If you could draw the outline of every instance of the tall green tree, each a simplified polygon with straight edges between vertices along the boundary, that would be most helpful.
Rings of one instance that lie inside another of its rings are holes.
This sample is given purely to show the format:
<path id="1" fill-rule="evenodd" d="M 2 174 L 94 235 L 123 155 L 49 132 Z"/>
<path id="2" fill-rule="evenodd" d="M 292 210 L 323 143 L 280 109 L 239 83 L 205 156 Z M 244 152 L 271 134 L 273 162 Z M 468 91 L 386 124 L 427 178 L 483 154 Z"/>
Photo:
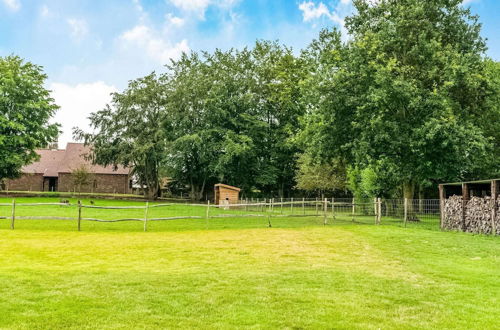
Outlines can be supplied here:
<path id="1" fill-rule="evenodd" d="M 19 175 L 21 167 L 32 162 L 37 159 L 36 149 L 48 146 L 51 142 L 55 141 L 58 135 L 58 125 L 48 122 L 58 109 L 58 107 L 50 96 L 50 92 L 44 86 L 47 77 L 40 66 L 27 62 L 16 56 L 0 57 L 0 180 L 6 178 L 13 178 Z"/>
<path id="2" fill-rule="evenodd" d="M 92 148 L 91 158 L 93 162 L 105 166 L 116 166 L 120 165 L 132 168 L 132 173 L 143 187 L 148 198 L 157 198 L 160 190 L 160 176 L 165 156 L 169 149 L 168 140 L 163 125 L 166 114 L 165 106 L 167 98 L 165 84 L 156 74 L 152 74 L 130 82 L 128 87 L 121 93 L 113 93 L 112 102 L 103 109 L 89 116 L 92 132 L 86 132 L 77 128 L 73 129 L 75 137 L 83 141 Z"/>
<path id="3" fill-rule="evenodd" d="M 259 174 L 256 179 L 262 190 L 268 193 L 283 196 L 286 191 L 291 191 L 295 184 L 294 175 L 297 169 L 296 156 L 299 150 L 293 141 L 293 137 L 298 133 L 300 125 L 300 117 L 304 115 L 305 109 L 300 101 L 301 95 L 300 82 L 304 79 L 307 72 L 303 68 L 304 64 L 301 59 L 294 56 L 291 48 L 281 46 L 274 42 L 257 42 L 252 52 L 252 57 L 255 64 L 255 71 L 252 90 L 255 111 L 259 119 L 264 125 L 264 129 L 254 133 L 259 133 L 257 146 L 259 153 Z"/>
<path id="4" fill-rule="evenodd" d="M 474 118 L 484 110 L 487 93 L 487 84 L 483 59 L 486 46 L 480 35 L 480 25 L 477 18 L 457 0 L 381 0 L 376 3 L 365 0 L 355 0 L 356 14 L 346 19 L 346 27 L 352 37 L 349 41 L 333 50 L 336 57 L 330 69 L 334 73 L 322 88 L 327 91 L 314 110 L 308 125 L 306 137 L 311 144 L 324 158 L 345 150 L 352 164 L 360 168 L 373 166 L 398 179 L 406 198 L 413 198 L 416 187 L 423 182 L 463 178 L 470 174 L 491 145 Z M 314 123 L 320 123 L 319 129 Z"/>
<path id="5" fill-rule="evenodd" d="M 487 155 L 484 160 L 480 165 L 478 176 L 498 178 L 500 175 L 500 163 L 498 160 L 500 156 L 500 62 L 499 62 L 488 59 L 485 61 L 486 69 L 486 78 L 488 82 L 489 92 L 487 97 L 486 106 L 483 112 L 479 113 L 476 117 L 477 124 L 481 127 L 485 134 L 490 140 L 492 144 L 492 148 Z"/>
<path id="6" fill-rule="evenodd" d="M 298 118 L 303 112 L 297 101 L 300 95 L 298 87 L 302 73 L 299 60 L 293 56 L 291 50 L 270 42 L 257 42 L 253 49 L 221 51 L 217 50 L 213 53 L 193 54 L 185 56 L 170 65 L 165 79 L 169 82 L 169 116 L 164 129 L 172 133 L 172 150 L 166 161 L 172 176 L 190 185 L 192 196 L 198 199 L 208 185 L 220 181 L 239 186 L 246 192 L 256 189 L 270 193 L 280 193 L 293 188 L 296 146 L 290 140 L 299 128 Z"/>
<path id="7" fill-rule="evenodd" d="M 176 180 L 189 186 L 192 199 L 202 199 L 205 188 L 214 177 L 214 163 L 218 159 L 219 146 L 223 132 L 214 120 L 218 118 L 211 112 L 209 94 L 213 83 L 218 79 L 213 74 L 213 70 L 202 57 L 195 53 L 183 56 L 179 61 L 174 61 L 168 67 L 170 71 L 164 74 L 164 79 L 167 83 L 168 96 L 167 114 L 163 123 L 163 129 L 171 142 L 171 149 L 167 151 L 165 161 L 166 173 Z"/>
<path id="8" fill-rule="evenodd" d="M 334 193 L 345 190 L 347 181 L 345 164 L 339 161 L 333 161 L 329 163 L 321 162 L 307 154 L 301 154 L 298 159 L 298 167 L 296 175 L 297 188 L 304 191 L 317 193 L 317 194 L 322 195 L 326 192 L 330 192 Z"/>

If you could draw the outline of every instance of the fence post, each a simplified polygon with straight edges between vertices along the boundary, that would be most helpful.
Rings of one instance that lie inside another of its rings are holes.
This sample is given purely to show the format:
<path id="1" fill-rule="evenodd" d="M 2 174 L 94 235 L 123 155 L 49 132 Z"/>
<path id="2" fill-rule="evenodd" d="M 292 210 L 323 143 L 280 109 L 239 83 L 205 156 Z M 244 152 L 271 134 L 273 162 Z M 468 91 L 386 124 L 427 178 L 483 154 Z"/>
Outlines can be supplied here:
<path id="1" fill-rule="evenodd" d="M 316 215 L 318 215 L 318 199 L 316 196 L 315 203 Z"/>
<path id="2" fill-rule="evenodd" d="M 352 201 L 352 222 L 356 221 L 355 220 L 355 199 L 353 196 Z"/>
<path id="3" fill-rule="evenodd" d="M 145 209 L 144 220 L 144 232 L 148 231 L 147 230 L 147 226 L 148 214 L 149 203 L 150 202 L 146 201 Z"/>
<path id="4" fill-rule="evenodd" d="M 334 203 L 334 199 L 332 196 L 332 202 L 331 200 L 332 206 L 332 221 L 335 220 L 335 208 Z"/>
<path id="5" fill-rule="evenodd" d="M 78 214 L 77 227 L 78 231 L 81 231 L 81 219 L 82 207 L 81 202 L 82 201 L 78 200 Z"/>
<path id="6" fill-rule="evenodd" d="M 208 229 L 209 214 L 210 206 L 210 200 L 207 200 L 207 205 L 205 218 L 206 222 L 206 229 Z"/>
<path id="7" fill-rule="evenodd" d="M 245 201 L 245 211 L 248 211 L 248 198 L 246 198 Z"/>
<path id="8" fill-rule="evenodd" d="M 378 199 L 375 197 L 373 201 L 374 208 L 375 220 L 375 224 L 377 224 L 378 220 Z"/>
<path id="9" fill-rule="evenodd" d="M 496 234 L 496 227 L 497 207 L 497 181 L 493 180 L 491 183 L 491 202 L 492 208 L 491 219 L 492 235 L 495 236 Z"/>
<path id="10" fill-rule="evenodd" d="M 15 227 L 15 209 L 16 203 L 14 198 L 12 201 L 12 205 L 11 222 L 11 229 L 13 230 Z"/>
<path id="11" fill-rule="evenodd" d="M 324 198 L 324 225 L 327 225 L 327 218 L 328 206 L 328 202 L 327 198 Z"/>
<path id="12" fill-rule="evenodd" d="M 408 217 L 408 200 L 406 197 L 404 200 L 404 226 L 406 229 Z"/>
<path id="13" fill-rule="evenodd" d="M 303 196 L 302 201 L 303 216 L 304 215 L 306 214 L 305 209 L 305 199 Z"/>
<path id="14" fill-rule="evenodd" d="M 466 217 L 467 203 L 469 199 L 469 191 L 468 184 L 466 183 L 462 183 L 462 229 L 465 233 L 466 231 Z"/>
<path id="15" fill-rule="evenodd" d="M 444 218 L 445 199 L 445 197 L 446 195 L 444 186 L 441 183 L 439 186 L 439 192 L 440 204 L 439 202 L 440 210 L 440 229 L 443 230 Z"/>
<path id="16" fill-rule="evenodd" d="M 379 224 L 379 226 L 381 222 L 382 208 L 382 203 L 381 198 L 378 198 L 378 204 L 377 202 L 378 210 L 378 215 L 377 224 Z"/>
<path id="17" fill-rule="evenodd" d="M 291 215 L 293 215 L 293 209 L 294 203 L 293 205 L 294 201 L 293 196 L 291 199 Z"/>
<path id="18" fill-rule="evenodd" d="M 281 197 L 281 200 L 280 213 L 283 214 L 283 197 Z"/>

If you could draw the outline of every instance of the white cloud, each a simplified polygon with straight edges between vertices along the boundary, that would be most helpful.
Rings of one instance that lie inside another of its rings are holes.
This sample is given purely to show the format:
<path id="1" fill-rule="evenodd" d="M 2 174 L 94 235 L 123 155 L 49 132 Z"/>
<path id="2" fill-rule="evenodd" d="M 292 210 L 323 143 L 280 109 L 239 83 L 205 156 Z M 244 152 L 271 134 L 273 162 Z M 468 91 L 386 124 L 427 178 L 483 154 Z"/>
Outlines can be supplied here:
<path id="1" fill-rule="evenodd" d="M 21 8 L 21 4 L 19 0 L 2 0 L 2 1 L 6 7 L 13 11 L 17 11 Z"/>
<path id="2" fill-rule="evenodd" d="M 166 15 L 166 19 L 169 24 L 174 26 L 176 27 L 180 27 L 184 25 L 185 21 L 185 19 L 178 17 L 174 16 L 171 12 Z"/>
<path id="3" fill-rule="evenodd" d="M 47 5 L 44 4 L 40 9 L 40 16 L 44 17 L 45 18 L 49 17 L 50 15 L 51 14 L 49 9 Z"/>
<path id="4" fill-rule="evenodd" d="M 57 113 L 53 121 L 61 124 L 63 132 L 59 138 L 59 147 L 64 148 L 67 142 L 73 141 L 72 134 L 73 127 L 78 127 L 88 131 L 89 125 L 88 116 L 93 112 L 103 109 L 111 100 L 110 94 L 118 90 L 113 86 L 100 81 L 94 83 L 71 85 L 60 83 L 52 83 L 49 87 L 52 91 L 52 96 L 57 104 L 61 107 Z"/>
<path id="5" fill-rule="evenodd" d="M 146 12 L 140 2 L 140 0 L 132 0 L 133 3 L 136 11 L 139 13 L 139 18 L 142 23 L 148 19 L 148 16 Z"/>
<path id="6" fill-rule="evenodd" d="M 316 3 L 312 1 L 304 1 L 299 4 L 299 10 L 302 11 L 303 17 L 303 22 L 308 22 L 317 20 L 323 17 L 325 17 L 333 22 L 339 26 L 341 30 L 343 37 L 346 38 L 347 36 L 347 32 L 345 28 L 345 22 L 344 20 L 346 16 L 351 10 L 352 5 L 350 0 L 341 0 L 334 9 L 330 10 L 323 2 Z"/>
<path id="7" fill-rule="evenodd" d="M 145 25 L 137 25 L 132 29 L 127 31 L 120 36 L 120 40 L 125 48 L 129 49 L 138 47 L 142 50 L 144 50 L 149 57 L 161 64 L 165 64 L 169 63 L 170 59 L 178 59 L 183 52 L 189 52 L 190 50 L 187 40 L 185 39 L 175 44 L 163 38 L 157 33 Z"/>
<path id="8" fill-rule="evenodd" d="M 79 41 L 85 37 L 88 33 L 88 28 L 87 23 L 84 19 L 80 19 L 70 18 L 71 19 L 67 19 L 67 22 L 70 27 L 71 32 L 71 36 L 77 41 Z"/>
<path id="9" fill-rule="evenodd" d="M 343 21 L 334 10 L 331 13 L 327 6 L 321 1 L 317 6 L 313 1 L 304 2 L 299 5 L 299 9 L 303 12 L 303 18 L 304 22 L 306 22 L 321 18 L 323 16 L 324 16 L 335 22 L 339 24 L 343 24 Z"/>
<path id="10" fill-rule="evenodd" d="M 205 12 L 209 6 L 215 6 L 227 10 L 232 8 L 235 4 L 239 2 L 239 0 L 170 0 L 170 2 L 176 7 L 184 11 L 189 12 L 195 13 L 199 18 L 204 19 Z"/>
<path id="11" fill-rule="evenodd" d="M 210 0 L 170 0 L 173 5 L 182 10 L 190 12 L 194 12 L 201 17 L 204 17 L 204 14 L 206 10 L 210 3 Z"/>

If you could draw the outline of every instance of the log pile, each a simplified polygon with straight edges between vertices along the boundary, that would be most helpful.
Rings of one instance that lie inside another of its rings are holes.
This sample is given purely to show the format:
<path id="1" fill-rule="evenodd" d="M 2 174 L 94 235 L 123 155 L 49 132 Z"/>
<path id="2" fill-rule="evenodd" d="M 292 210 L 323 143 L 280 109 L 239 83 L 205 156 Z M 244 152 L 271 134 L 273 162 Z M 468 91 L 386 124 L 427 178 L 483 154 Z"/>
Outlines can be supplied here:
<path id="1" fill-rule="evenodd" d="M 443 228 L 449 230 L 461 230 L 465 229 L 466 232 L 486 234 L 491 234 L 492 230 L 492 198 L 488 196 L 483 198 L 479 197 L 473 197 L 466 203 L 465 214 L 464 218 L 462 196 L 458 196 L 454 195 L 447 199 L 445 204 L 443 224 Z M 500 235 L 500 196 L 498 196 L 495 206 L 496 212 L 495 226 L 497 235 Z"/>
<path id="2" fill-rule="evenodd" d="M 446 200 L 445 205 L 443 224 L 443 228 L 449 230 L 462 230 L 463 218 L 463 213 L 462 196 L 455 195 L 450 197 Z"/>
<path id="3" fill-rule="evenodd" d="M 465 227 L 467 232 L 475 233 L 490 234 L 492 229 L 491 216 L 492 215 L 491 208 L 491 197 L 487 196 L 483 198 L 479 197 L 473 197 L 467 202 L 465 218 Z"/>

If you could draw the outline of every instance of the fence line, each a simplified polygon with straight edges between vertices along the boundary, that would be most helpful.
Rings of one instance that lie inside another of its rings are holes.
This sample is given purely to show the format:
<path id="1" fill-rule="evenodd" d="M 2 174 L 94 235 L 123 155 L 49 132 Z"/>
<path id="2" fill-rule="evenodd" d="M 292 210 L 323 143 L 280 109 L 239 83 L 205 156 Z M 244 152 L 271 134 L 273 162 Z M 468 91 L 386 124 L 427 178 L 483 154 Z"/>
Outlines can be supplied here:
<path id="1" fill-rule="evenodd" d="M 307 217 L 322 218 L 325 226 L 339 221 L 372 224 L 376 225 L 393 223 L 406 226 L 424 222 L 430 225 L 439 224 L 440 206 L 439 200 L 418 200 L 386 199 L 376 198 L 371 201 L 340 198 L 306 200 L 305 197 L 300 200 L 266 199 L 262 201 L 242 200 L 234 204 L 221 205 L 205 204 L 184 204 L 170 203 L 137 205 L 133 206 L 110 206 L 84 205 L 79 200 L 77 204 L 65 203 L 17 203 L 14 198 L 11 203 L 0 203 L 0 207 L 11 207 L 11 216 L 0 216 L 0 219 L 11 219 L 11 229 L 14 229 L 16 220 L 77 220 L 77 228 L 81 231 L 81 222 L 85 221 L 109 223 L 130 221 L 143 222 L 145 231 L 147 231 L 148 222 L 166 221 L 186 219 L 206 219 L 207 228 L 209 219 L 218 218 L 237 218 L 266 217 L 270 226 L 272 218 L 303 218 Z M 37 207 L 40 206 L 58 206 L 75 210 L 74 216 L 29 216 L 17 214 L 16 208 L 25 207 Z M 105 210 L 144 210 L 143 217 L 135 216 L 113 219 L 103 219 L 99 217 L 85 216 L 84 209 Z M 192 215 L 193 210 L 189 210 L 190 214 L 165 217 L 149 214 L 150 209 L 183 206 L 198 207 L 204 215 Z M 242 213 L 224 213 L 224 211 L 237 211 Z M 223 212 L 213 213 L 212 209 Z"/>

